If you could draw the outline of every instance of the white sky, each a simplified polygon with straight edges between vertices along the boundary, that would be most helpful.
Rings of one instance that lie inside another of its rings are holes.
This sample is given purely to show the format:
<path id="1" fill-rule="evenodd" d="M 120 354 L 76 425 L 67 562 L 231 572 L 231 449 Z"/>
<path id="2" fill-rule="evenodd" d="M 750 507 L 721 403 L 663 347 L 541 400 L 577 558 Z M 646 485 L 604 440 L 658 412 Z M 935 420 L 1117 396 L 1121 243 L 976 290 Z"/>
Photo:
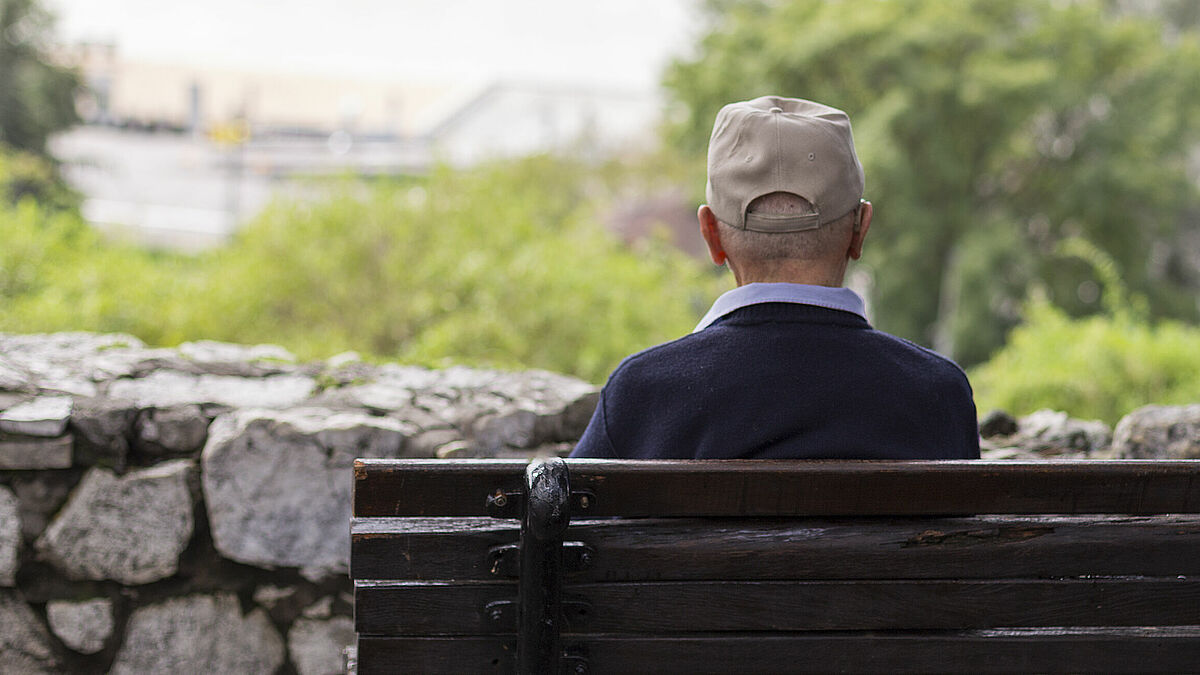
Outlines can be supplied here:
<path id="1" fill-rule="evenodd" d="M 257 70 L 280 70 L 367 77 L 484 80 L 499 78 L 644 89 L 657 86 L 662 69 L 673 56 L 686 52 L 699 27 L 697 0 L 42 0 L 59 16 L 58 31 L 63 39 L 114 41 L 123 57 L 188 64 L 201 63 Z"/>

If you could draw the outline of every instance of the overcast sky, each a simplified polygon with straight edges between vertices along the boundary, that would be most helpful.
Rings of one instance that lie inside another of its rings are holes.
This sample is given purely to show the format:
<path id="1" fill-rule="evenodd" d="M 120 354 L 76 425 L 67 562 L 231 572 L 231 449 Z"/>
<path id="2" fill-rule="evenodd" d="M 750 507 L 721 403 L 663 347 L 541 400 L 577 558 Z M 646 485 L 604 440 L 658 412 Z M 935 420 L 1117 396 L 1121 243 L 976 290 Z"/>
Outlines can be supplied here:
<path id="1" fill-rule="evenodd" d="M 65 39 L 114 41 L 124 57 L 152 60 L 386 78 L 489 80 L 495 77 L 645 89 L 657 85 L 663 66 L 674 56 L 686 52 L 698 29 L 697 0 L 206 0 L 43 0 L 59 16 L 59 35 Z"/>

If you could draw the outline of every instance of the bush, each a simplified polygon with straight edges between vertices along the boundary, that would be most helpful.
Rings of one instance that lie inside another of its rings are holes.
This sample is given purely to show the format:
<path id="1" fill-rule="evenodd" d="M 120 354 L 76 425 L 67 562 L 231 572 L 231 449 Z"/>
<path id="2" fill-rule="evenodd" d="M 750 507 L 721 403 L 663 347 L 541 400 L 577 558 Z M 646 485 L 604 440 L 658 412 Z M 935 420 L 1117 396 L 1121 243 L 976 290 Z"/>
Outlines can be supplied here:
<path id="1" fill-rule="evenodd" d="M 345 185 L 317 203 L 280 203 L 268 208 L 215 262 L 211 306 L 204 317 L 223 317 L 220 322 L 193 328 L 223 339 L 278 341 L 311 356 L 352 348 L 373 355 L 432 365 L 459 362 L 500 367 L 541 367 L 601 380 L 625 354 L 686 333 L 722 286 L 703 266 L 660 244 L 636 255 L 595 223 L 590 195 L 602 188 L 582 166 L 563 160 L 536 158 L 462 171 L 442 169 L 423 182 Z"/>
<path id="2" fill-rule="evenodd" d="M 72 213 L 56 215 L 29 202 L 0 213 L 7 242 L 0 256 L 0 330 L 31 331 L 76 330 L 128 331 L 155 345 L 201 338 L 283 344 L 303 358 L 321 358 L 350 348 L 371 357 L 440 366 L 451 362 L 509 368 L 541 367 L 599 381 L 628 353 L 686 333 L 728 281 L 664 244 L 652 242 L 635 253 L 597 224 L 593 202 L 609 193 L 613 177 L 566 160 L 534 158 L 461 171 L 442 168 L 426 179 L 368 184 L 350 181 L 321 189 L 319 198 L 274 203 L 244 229 L 230 246 L 198 258 L 154 254 L 103 242 Z"/>
<path id="3" fill-rule="evenodd" d="M 1139 321 L 1129 312 L 1074 319 L 1041 297 L 1028 304 L 1025 323 L 1013 331 L 1007 344 L 991 360 L 973 370 L 971 376 L 980 412 L 998 408 L 1020 415 L 1042 408 L 1065 410 L 1075 417 L 1099 419 L 1113 425 L 1125 414 L 1145 404 L 1185 404 L 1200 401 L 1200 328 L 1167 320 L 1154 324 Z"/>
<path id="4" fill-rule="evenodd" d="M 195 283 L 199 270 L 196 261 L 181 257 L 151 253 L 131 246 L 106 243 L 71 210 L 47 208 L 27 198 L 16 206 L 0 203 L 0 230 L 3 234 L 3 244 L 0 248 L 0 331 L 43 332 L 66 330 L 84 330 L 132 333 L 151 343 L 166 344 L 181 341 L 186 337 L 172 330 L 187 302 L 186 286 Z"/>
<path id="5" fill-rule="evenodd" d="M 16 150 L 0 145 L 0 200 L 15 204 L 26 198 L 31 198 L 37 201 L 40 205 L 54 209 L 76 209 L 79 204 L 79 197 L 62 181 L 56 166 L 49 160 L 30 153 Z"/>

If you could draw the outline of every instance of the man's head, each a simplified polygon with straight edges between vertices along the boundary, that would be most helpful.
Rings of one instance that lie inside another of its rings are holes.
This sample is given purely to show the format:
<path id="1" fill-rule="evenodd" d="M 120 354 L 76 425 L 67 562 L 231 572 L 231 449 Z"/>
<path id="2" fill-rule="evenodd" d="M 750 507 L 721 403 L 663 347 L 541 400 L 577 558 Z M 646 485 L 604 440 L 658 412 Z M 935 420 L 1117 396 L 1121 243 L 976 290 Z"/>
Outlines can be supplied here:
<path id="1" fill-rule="evenodd" d="M 741 284 L 753 281 L 786 281 L 840 285 L 848 258 L 858 258 L 872 214 L 869 203 L 861 202 L 864 180 L 862 168 L 855 153 L 848 116 L 839 110 L 809 101 L 769 96 L 725 106 L 717 115 L 708 153 L 707 205 L 700 207 L 700 226 L 716 263 L 728 262 Z"/>

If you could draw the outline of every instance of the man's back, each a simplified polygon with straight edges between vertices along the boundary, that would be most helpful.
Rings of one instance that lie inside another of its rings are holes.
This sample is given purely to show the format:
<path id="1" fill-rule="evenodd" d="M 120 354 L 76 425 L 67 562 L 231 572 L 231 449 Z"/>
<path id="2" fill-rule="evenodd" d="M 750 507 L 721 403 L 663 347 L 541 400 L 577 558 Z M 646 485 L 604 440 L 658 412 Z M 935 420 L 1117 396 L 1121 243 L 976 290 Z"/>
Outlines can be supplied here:
<path id="1" fill-rule="evenodd" d="M 727 105 L 717 114 L 708 154 L 707 204 L 698 207 L 698 223 L 713 263 L 729 267 L 738 286 L 718 298 L 693 334 L 628 357 L 612 375 L 573 457 L 660 458 L 756 458 L 927 459 L 978 458 L 979 448 L 974 404 L 967 378 L 955 364 L 929 350 L 872 329 L 865 317 L 862 298 L 843 285 L 848 263 L 860 258 L 875 209 L 863 196 L 865 176 L 855 150 L 848 116 L 843 111 L 803 99 L 766 96 Z"/>
<path id="2" fill-rule="evenodd" d="M 967 378 L 954 363 L 928 350 L 875 330 L 858 314 L 811 305 L 773 302 L 739 308 L 701 331 L 626 358 L 609 379 L 594 417 L 572 456 L 642 459 L 693 458 L 752 458 L 967 459 L 979 457 L 975 411 Z"/>

